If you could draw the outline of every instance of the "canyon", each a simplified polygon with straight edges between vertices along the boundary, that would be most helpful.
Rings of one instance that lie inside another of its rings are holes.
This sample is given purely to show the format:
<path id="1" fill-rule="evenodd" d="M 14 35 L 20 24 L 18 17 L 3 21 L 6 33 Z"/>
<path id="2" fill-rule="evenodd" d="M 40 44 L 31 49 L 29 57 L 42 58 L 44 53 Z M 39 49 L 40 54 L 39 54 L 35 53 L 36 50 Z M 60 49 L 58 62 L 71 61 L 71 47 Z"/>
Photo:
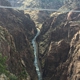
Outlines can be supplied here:
<path id="1" fill-rule="evenodd" d="M 6 57 L 6 61 L 5 63 L 7 68 L 5 69 L 9 72 L 6 74 L 9 74 L 8 76 L 3 72 L 0 76 L 4 73 L 7 77 L 6 78 L 7 80 L 11 80 L 13 79 L 9 78 L 12 73 L 14 75 L 18 78 L 15 80 L 80 80 L 80 12 L 74 12 L 76 11 L 80 11 L 80 5 L 78 4 L 80 1 L 78 0 L 75 4 L 75 0 L 65 0 L 68 1 L 66 4 L 59 8 L 59 10 L 63 10 L 63 12 L 52 12 L 48 14 L 47 18 L 42 20 L 42 19 L 38 20 L 41 22 L 38 22 L 42 25 L 41 27 L 38 24 L 38 28 L 40 27 L 40 31 L 38 29 L 38 33 L 36 27 L 37 27 L 35 23 L 38 19 L 36 19 L 34 22 L 32 19 L 28 13 L 25 14 L 24 11 L 20 10 L 12 9 L 0 8 L 0 55 L 1 53 L 3 57 Z M 5 0 L 0 0 L 1 1 L 0 5 L 6 6 L 4 5 L 11 6 L 11 4 L 7 1 Z M 44 17 L 46 17 L 46 12 L 40 11 L 39 11 L 41 14 L 44 13 Z M 68 12 L 66 12 L 62 9 L 71 10 Z M 43 18 L 43 16 L 41 17 Z"/>

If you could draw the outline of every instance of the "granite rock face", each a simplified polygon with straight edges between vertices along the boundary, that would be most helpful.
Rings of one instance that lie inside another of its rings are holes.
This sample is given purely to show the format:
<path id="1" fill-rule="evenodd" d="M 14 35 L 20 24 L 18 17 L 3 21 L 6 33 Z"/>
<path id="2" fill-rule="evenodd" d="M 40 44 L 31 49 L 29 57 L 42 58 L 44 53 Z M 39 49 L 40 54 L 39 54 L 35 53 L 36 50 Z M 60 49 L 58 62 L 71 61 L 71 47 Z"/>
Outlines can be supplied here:
<path id="1" fill-rule="evenodd" d="M 76 10 L 80 10 L 80 8 L 75 8 L 77 9 L 72 10 L 69 12 L 60 13 L 57 15 L 53 15 L 43 23 L 39 37 L 37 37 L 38 46 L 39 50 L 39 58 L 42 70 L 42 72 L 43 80 L 80 80 L 80 12 L 77 13 L 72 11 Z M 23 11 L 21 11 L 10 9 L 6 9 L 2 8 L 4 9 L 0 9 L 0 47 L 0 54 L 1 52 L 3 56 L 7 56 L 7 62 L 6 60 L 7 69 L 12 73 L 19 77 L 17 78 L 20 80 L 25 79 L 22 77 L 26 74 L 27 76 L 27 80 L 29 77 L 29 80 L 38 80 L 37 74 L 36 71 L 34 64 L 34 58 L 33 51 L 31 43 L 31 41 L 35 35 L 36 34 L 36 30 L 34 22 L 32 20 L 28 14 L 25 15 Z M 2 0 L 2 5 L 6 5 Z M 60 9 L 62 9 L 66 6 L 64 6 Z M 70 6 L 68 7 L 72 9 L 72 7 Z M 7 5 L 10 5 L 9 2 Z M 68 0 L 69 2 L 71 1 L 69 0 Z M 72 1 L 74 0 L 70 0 Z M 41 13 L 42 15 L 42 12 Z M 27 73 L 24 73 L 25 72 Z"/>
<path id="2" fill-rule="evenodd" d="M 0 53 L 4 54 L 3 55 L 3 56 L 7 56 L 8 58 L 7 62 L 8 70 L 12 73 L 18 76 L 19 78 L 19 80 L 23 80 L 22 79 L 20 76 L 24 77 L 23 76 L 25 75 L 28 76 L 28 75 L 30 76 L 32 80 L 37 80 L 37 75 L 34 64 L 34 59 L 33 50 L 31 45 L 31 41 L 35 35 L 36 34 L 36 30 L 34 22 L 33 22 L 29 16 L 29 15 L 26 14 L 26 16 L 23 11 L 19 11 L 11 9 L 0 9 L 0 23 L 1 29 L 0 34 L 1 32 L 0 38 L 1 36 L 1 40 L 0 45 L 1 43 L 0 49 Z"/>
<path id="3" fill-rule="evenodd" d="M 80 64 L 79 60 L 80 46 L 79 47 L 80 43 L 80 17 L 80 13 L 78 13 L 70 11 L 71 12 L 65 13 L 63 13 L 56 16 L 53 16 L 44 23 L 41 30 L 41 33 L 37 39 L 39 48 L 39 58 L 41 63 L 43 74 L 43 80 L 78 80 L 80 79 L 79 66 L 79 62 Z M 79 8 L 75 10 L 80 10 Z"/>

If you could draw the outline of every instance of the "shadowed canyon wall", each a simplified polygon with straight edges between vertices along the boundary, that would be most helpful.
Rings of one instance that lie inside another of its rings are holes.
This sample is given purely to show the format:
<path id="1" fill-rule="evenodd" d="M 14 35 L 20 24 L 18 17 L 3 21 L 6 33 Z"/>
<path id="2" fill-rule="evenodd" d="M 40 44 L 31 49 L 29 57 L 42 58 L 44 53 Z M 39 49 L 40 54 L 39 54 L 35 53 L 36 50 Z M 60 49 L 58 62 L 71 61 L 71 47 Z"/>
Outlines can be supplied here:
<path id="1" fill-rule="evenodd" d="M 27 14 L 25 16 L 23 11 L 20 11 L 16 10 L 18 11 L 11 9 L 0 9 L 0 18 L 1 34 L 1 40 L 0 45 L 1 43 L 0 49 L 0 53 L 1 53 L 6 56 L 7 56 L 8 60 L 7 61 L 8 70 L 12 73 L 13 73 L 19 77 L 19 80 L 23 80 L 20 78 L 24 75 L 23 74 L 27 76 L 28 75 L 24 74 L 26 73 L 30 74 L 29 75 L 32 79 L 33 80 L 37 80 L 37 75 L 34 64 L 34 59 L 33 50 L 31 45 L 31 41 L 35 34 L 36 34 L 36 30 L 34 22 L 33 22 Z M 24 73 L 22 72 L 26 72 Z"/>

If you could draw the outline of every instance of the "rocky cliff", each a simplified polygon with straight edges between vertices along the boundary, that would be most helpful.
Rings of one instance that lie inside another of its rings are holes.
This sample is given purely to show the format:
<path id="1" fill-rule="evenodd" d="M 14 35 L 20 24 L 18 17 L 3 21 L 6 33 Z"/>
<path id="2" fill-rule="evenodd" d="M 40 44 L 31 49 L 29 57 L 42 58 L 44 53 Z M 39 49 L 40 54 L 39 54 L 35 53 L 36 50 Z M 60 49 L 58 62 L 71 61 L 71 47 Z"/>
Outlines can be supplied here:
<path id="1" fill-rule="evenodd" d="M 37 38 L 39 49 L 39 57 L 41 64 L 43 72 L 43 80 L 79 80 L 80 78 L 79 67 L 80 69 L 79 65 L 80 63 L 79 59 L 80 49 L 80 12 L 77 13 L 75 12 L 70 11 L 70 12 L 52 16 L 51 18 L 44 22 L 44 24 L 42 26 L 41 32 L 38 38 Z M 78 7 L 76 10 L 80 10 Z"/>
<path id="2" fill-rule="evenodd" d="M 16 7 L 17 5 L 17 7 L 26 8 L 26 7 L 29 8 L 47 8 L 51 9 L 52 8 L 56 8 L 56 9 L 61 7 L 62 5 L 63 3 L 64 5 L 65 0 L 64 1 L 62 0 L 8 0 L 11 4 L 11 5 Z"/>
<path id="3" fill-rule="evenodd" d="M 78 2 L 76 4 L 74 0 L 65 0 L 68 1 L 67 4 L 61 7 L 60 10 L 65 9 L 67 10 L 74 9 L 69 12 L 64 12 L 64 11 L 60 13 L 57 12 L 55 13 L 44 22 L 45 21 L 42 21 L 43 23 L 40 34 L 37 38 L 37 40 L 39 51 L 39 59 L 40 61 L 42 74 L 43 80 L 80 80 L 80 12 L 74 12 L 75 10 L 79 11 L 80 9 Z M 35 25 L 34 23 L 28 14 L 24 14 L 24 12 L 23 11 L 19 11 L 17 10 L 0 8 L 0 55 L 1 53 L 3 57 L 6 56 L 7 58 L 6 62 L 7 70 L 11 73 L 15 74 L 18 78 L 17 80 L 38 80 L 38 79 L 35 67 L 34 66 L 34 58 L 33 51 L 31 43 L 31 41 L 35 35 L 36 31 Z M 0 5 L 5 5 L 7 4 L 1 0 L 1 4 Z M 41 13 L 40 15 L 40 17 L 43 12 L 39 12 Z M 10 5 L 8 2 L 7 5 L 11 6 Z M 74 2 L 76 5 L 74 7 Z M 40 22 L 42 20 L 41 18 Z M 73 3 L 71 2 L 73 1 Z M 78 1 L 80 0 L 77 0 Z"/>
<path id="4" fill-rule="evenodd" d="M 15 74 L 18 78 L 18 80 L 26 79 L 29 75 L 32 80 L 37 80 L 37 75 L 34 65 L 34 59 L 33 50 L 31 45 L 31 41 L 34 36 L 36 32 L 35 24 L 34 23 L 31 19 L 29 15 L 26 14 L 26 16 L 23 11 L 20 11 L 11 9 L 7 9 L 1 8 L 0 11 L 0 27 L 1 25 L 0 30 L 0 54 L 1 52 L 3 56 L 7 56 L 7 68 L 11 73 Z"/>
<path id="5" fill-rule="evenodd" d="M 48 18 L 49 18 L 49 16 L 51 12 L 45 11 L 39 11 L 38 9 L 34 10 L 28 10 L 30 9 L 27 10 L 26 8 L 37 8 L 41 9 L 39 8 L 44 9 L 57 9 L 61 7 L 63 3 L 63 1 L 61 0 L 7 0 L 12 4 L 10 5 L 17 7 L 15 6 L 19 7 L 24 10 L 25 9 L 25 11 L 23 12 L 30 14 L 31 17 L 34 21 L 36 25 L 36 27 L 42 28 L 41 27 L 42 23 Z M 52 12 L 53 12 L 53 11 L 52 10 Z"/>

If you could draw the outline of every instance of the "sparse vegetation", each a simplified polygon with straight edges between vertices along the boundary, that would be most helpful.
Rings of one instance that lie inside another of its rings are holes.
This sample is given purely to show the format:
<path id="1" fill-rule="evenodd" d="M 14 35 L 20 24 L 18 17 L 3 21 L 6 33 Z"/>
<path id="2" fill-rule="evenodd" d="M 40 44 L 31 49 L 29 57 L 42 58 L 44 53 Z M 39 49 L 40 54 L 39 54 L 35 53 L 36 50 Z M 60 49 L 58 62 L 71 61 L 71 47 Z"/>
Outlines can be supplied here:
<path id="1" fill-rule="evenodd" d="M 14 74 L 12 74 L 7 70 L 7 66 L 6 66 L 6 59 L 7 59 L 7 57 L 3 57 L 2 54 L 0 53 L 0 75 L 4 74 L 5 76 L 8 76 L 6 77 L 7 79 L 9 79 L 9 80 L 17 80 L 17 77 Z M 7 77 L 8 77 L 8 78 Z"/>
<path id="2" fill-rule="evenodd" d="M 3 57 L 1 54 L 0 52 L 0 76 L 2 73 L 7 74 L 9 72 L 7 71 L 5 61 L 6 63 L 6 57 Z"/>
<path id="3" fill-rule="evenodd" d="M 15 75 L 11 74 L 10 73 L 9 79 L 12 80 L 18 80 L 18 79 Z"/>

